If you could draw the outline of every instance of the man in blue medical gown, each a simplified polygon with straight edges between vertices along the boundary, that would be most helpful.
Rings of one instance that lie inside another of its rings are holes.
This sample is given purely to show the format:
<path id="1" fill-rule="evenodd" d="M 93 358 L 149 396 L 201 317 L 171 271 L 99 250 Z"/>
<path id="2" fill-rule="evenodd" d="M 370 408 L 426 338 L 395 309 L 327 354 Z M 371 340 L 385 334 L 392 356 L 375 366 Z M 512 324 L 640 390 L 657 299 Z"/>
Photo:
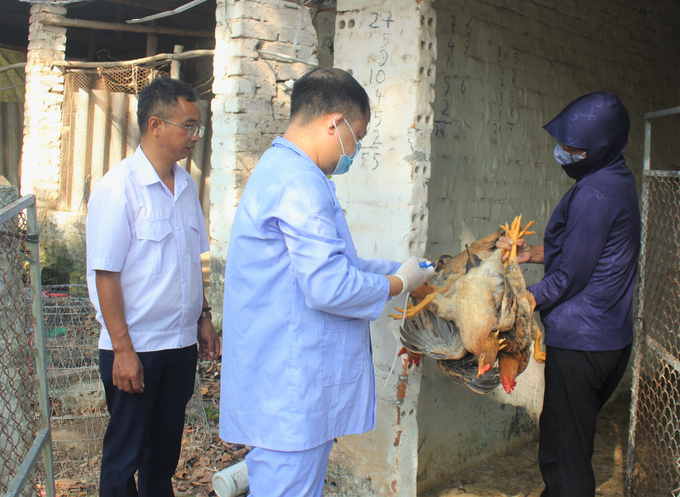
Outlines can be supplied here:
<path id="1" fill-rule="evenodd" d="M 433 269 L 422 269 L 416 256 L 401 264 L 384 260 L 363 260 L 357 254 L 330 175 L 346 173 L 358 152 L 370 118 L 370 103 L 364 88 L 348 73 L 340 69 L 316 68 L 296 82 L 291 97 L 291 120 L 285 135 L 276 139 L 257 164 L 244 190 L 234 220 L 226 263 L 224 303 L 224 357 L 222 371 L 220 437 L 229 442 L 251 445 L 254 449 L 246 456 L 252 497 L 321 496 L 326 466 L 333 439 L 343 435 L 363 433 L 375 427 L 376 399 L 369 322 L 379 317 L 389 297 L 414 290 L 433 274 Z"/>

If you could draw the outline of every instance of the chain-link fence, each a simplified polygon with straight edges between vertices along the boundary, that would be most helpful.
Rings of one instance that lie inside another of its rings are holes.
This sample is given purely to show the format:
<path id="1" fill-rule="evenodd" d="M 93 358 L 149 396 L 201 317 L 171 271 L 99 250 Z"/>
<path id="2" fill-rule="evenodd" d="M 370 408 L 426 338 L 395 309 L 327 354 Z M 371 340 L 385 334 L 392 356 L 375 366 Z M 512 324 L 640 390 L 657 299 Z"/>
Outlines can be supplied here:
<path id="1" fill-rule="evenodd" d="M 103 389 L 99 378 L 97 341 L 100 327 L 94 316 L 94 312 L 87 296 L 87 289 L 84 285 L 70 286 L 43 286 L 43 307 L 45 327 L 46 362 L 48 370 L 55 476 L 58 480 L 74 480 L 86 490 L 95 490 L 99 472 L 99 454 L 108 418 Z"/>
<path id="2" fill-rule="evenodd" d="M 643 182 L 643 249 L 640 268 L 640 283 L 638 291 L 630 440 L 628 470 L 628 488 L 630 495 L 638 497 L 678 497 L 680 493 L 680 279 L 680 172 L 645 171 Z"/>
<path id="3" fill-rule="evenodd" d="M 58 480 L 71 482 L 74 488 L 87 492 L 96 491 L 99 474 L 102 443 L 108 420 L 105 396 L 98 369 L 98 340 L 100 329 L 85 285 L 43 286 L 43 304 L 46 340 L 46 357 L 49 381 L 53 445 L 55 457 L 55 475 Z M 187 408 L 181 463 L 188 461 L 206 449 L 213 439 L 203 406 L 199 381 L 197 376 L 194 394 Z"/>
<path id="4" fill-rule="evenodd" d="M 32 277 L 39 273 L 39 263 L 35 262 L 30 277 L 28 261 L 36 261 L 37 237 L 30 238 L 26 211 L 17 207 L 18 191 L 3 186 L 0 191 L 0 493 L 19 491 L 27 477 L 29 484 L 25 486 L 21 495 L 40 495 L 45 489 L 44 465 L 39 462 L 35 467 L 21 468 L 24 461 L 41 450 L 41 444 L 47 443 L 49 451 L 49 437 L 45 389 L 40 387 L 40 377 L 44 378 L 44 368 L 40 367 L 42 344 L 40 337 L 35 331 L 33 296 L 39 293 L 32 286 Z M 33 196 L 32 226 L 35 231 L 37 222 Z M 41 391 L 43 400 L 42 411 L 40 405 Z M 34 440 L 40 439 L 34 449 Z M 28 250 L 30 241 L 32 250 Z"/>

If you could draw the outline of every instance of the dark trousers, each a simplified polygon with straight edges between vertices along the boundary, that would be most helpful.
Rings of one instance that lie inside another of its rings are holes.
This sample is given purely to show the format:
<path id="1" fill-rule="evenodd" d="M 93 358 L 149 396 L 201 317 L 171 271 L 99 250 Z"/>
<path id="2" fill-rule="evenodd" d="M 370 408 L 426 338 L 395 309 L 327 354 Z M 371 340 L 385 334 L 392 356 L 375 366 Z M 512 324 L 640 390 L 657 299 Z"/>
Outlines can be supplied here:
<path id="1" fill-rule="evenodd" d="M 110 419 L 103 442 L 99 497 L 159 497 L 174 496 L 172 480 L 180 455 L 186 406 L 193 393 L 197 359 L 197 347 L 193 345 L 185 348 L 138 353 L 144 372 L 144 392 L 139 394 L 127 394 L 113 385 L 112 374 L 114 355 L 110 350 L 99 350 L 100 372 L 104 386 Z M 133 477 L 138 470 L 139 493 Z"/>
<path id="2" fill-rule="evenodd" d="M 540 418 L 539 465 L 546 487 L 540 497 L 590 497 L 595 495 L 596 486 L 591 461 L 594 450 L 597 415 L 616 388 L 625 372 L 631 351 L 631 345 L 619 350 L 599 352 L 579 351 L 547 347 L 545 367 L 545 391 L 543 408 Z"/>

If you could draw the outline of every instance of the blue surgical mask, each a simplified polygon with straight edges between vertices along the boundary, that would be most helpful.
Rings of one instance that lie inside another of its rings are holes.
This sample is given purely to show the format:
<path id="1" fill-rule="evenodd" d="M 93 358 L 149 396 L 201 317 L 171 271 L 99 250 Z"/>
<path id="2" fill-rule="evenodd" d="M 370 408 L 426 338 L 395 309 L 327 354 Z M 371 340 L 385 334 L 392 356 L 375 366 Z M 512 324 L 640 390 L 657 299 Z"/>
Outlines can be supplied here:
<path id="1" fill-rule="evenodd" d="M 570 153 L 564 150 L 558 142 L 554 149 L 554 158 L 559 164 L 563 166 L 567 166 L 585 159 L 586 155 L 586 152 L 584 152 L 577 154 Z"/>
<path id="2" fill-rule="evenodd" d="M 357 141 L 353 131 L 349 124 L 343 116 L 343 119 L 347 125 L 350 130 L 355 141 L 356 147 L 355 155 L 351 158 L 345 154 L 344 146 L 339 132 L 337 133 L 339 138 L 342 150 L 343 153 L 339 159 L 337 164 L 334 170 L 331 174 L 336 175 L 344 174 L 348 172 L 353 161 L 358 155 L 359 151 L 361 147 L 361 143 Z M 336 124 L 336 131 L 337 129 L 337 121 Z"/>

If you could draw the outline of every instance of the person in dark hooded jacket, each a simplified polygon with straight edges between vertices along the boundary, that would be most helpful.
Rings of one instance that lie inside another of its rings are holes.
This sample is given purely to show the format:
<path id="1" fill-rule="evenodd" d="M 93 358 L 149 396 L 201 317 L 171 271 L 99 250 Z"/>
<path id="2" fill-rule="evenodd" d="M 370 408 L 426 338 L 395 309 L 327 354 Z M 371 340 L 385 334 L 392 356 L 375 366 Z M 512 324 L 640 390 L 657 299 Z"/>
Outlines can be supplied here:
<path id="1" fill-rule="evenodd" d="M 540 419 L 539 464 L 546 487 L 541 497 L 594 496 L 596 487 L 591 461 L 598 413 L 617 387 L 627 367 L 633 336 L 632 306 L 640 243 L 640 217 L 637 191 L 633 174 L 626 165 L 623 154 L 627 144 L 630 124 L 627 110 L 616 96 L 608 92 L 594 92 L 574 100 L 544 128 L 557 142 L 553 155 L 568 176 L 577 180 L 555 209 L 546 228 L 543 246 L 531 246 L 523 239 L 518 242 L 518 261 L 545 264 L 545 274 L 540 282 L 529 286 L 544 325 L 546 350 L 544 404 Z M 497 245 L 508 250 L 512 241 L 503 236 Z"/>

